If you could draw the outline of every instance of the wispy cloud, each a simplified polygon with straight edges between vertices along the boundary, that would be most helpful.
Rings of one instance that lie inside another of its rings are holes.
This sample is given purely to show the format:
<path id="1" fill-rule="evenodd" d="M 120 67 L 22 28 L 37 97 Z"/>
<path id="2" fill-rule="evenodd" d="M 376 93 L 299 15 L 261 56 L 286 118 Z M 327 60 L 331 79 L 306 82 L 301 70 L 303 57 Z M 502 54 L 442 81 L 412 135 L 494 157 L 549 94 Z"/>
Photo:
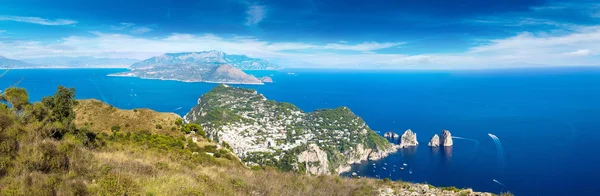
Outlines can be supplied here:
<path id="1" fill-rule="evenodd" d="M 111 28 L 113 30 L 119 31 L 124 30 L 129 30 L 130 33 L 135 34 L 141 34 L 149 32 L 153 30 L 153 29 L 148 27 L 142 26 L 136 26 L 136 24 L 123 22 L 118 25 L 112 25 Z"/>
<path id="2" fill-rule="evenodd" d="M 134 28 L 130 31 L 130 32 L 134 34 L 141 34 L 149 32 L 153 30 L 153 29 L 146 27 L 136 27 Z"/>
<path id="3" fill-rule="evenodd" d="M 341 42 L 339 43 L 332 43 L 328 44 L 323 47 L 324 49 L 345 50 L 368 52 L 381 49 L 389 48 L 397 46 L 404 44 L 404 42 L 389 42 L 385 43 L 371 42 L 365 42 L 360 44 L 352 45 L 345 44 Z"/>
<path id="4" fill-rule="evenodd" d="M 249 26 L 258 24 L 260 22 L 266 17 L 266 7 L 261 5 L 251 5 L 246 12 L 247 16 L 245 25 Z"/>
<path id="5" fill-rule="evenodd" d="M 0 15 L 0 21 L 11 21 L 29 23 L 43 25 L 50 25 L 54 26 L 59 25 L 70 25 L 75 24 L 78 22 L 77 21 L 65 19 L 53 19 L 55 20 L 36 17 L 17 16 L 5 15 Z"/>
<path id="6" fill-rule="evenodd" d="M 1 35 L 7 31 L 5 30 L 0 30 L 0 35 Z"/>
<path id="7" fill-rule="evenodd" d="M 579 50 L 575 50 L 577 51 L 563 53 L 563 54 L 571 56 L 588 56 L 592 54 L 592 51 L 588 49 L 581 49 Z"/>
<path id="8" fill-rule="evenodd" d="M 297 42 L 270 42 L 251 37 L 223 37 L 211 34 L 196 35 L 190 34 L 173 34 L 165 37 L 145 38 L 122 34 L 109 34 L 94 31 L 93 36 L 72 36 L 64 38 L 58 42 L 46 43 L 31 41 L 22 41 L 0 42 L 0 54 L 13 57 L 68 56 L 122 57 L 143 59 L 169 52 L 183 52 L 213 50 L 220 50 L 228 53 L 248 55 L 268 59 L 279 63 L 285 66 L 309 66 L 351 68 L 388 68 L 411 69 L 463 69 L 532 66 L 571 66 L 600 65 L 600 56 L 593 51 L 600 51 L 600 25 L 578 29 L 568 34 L 553 34 L 552 32 L 522 33 L 507 38 L 490 40 L 483 44 L 470 48 L 467 52 L 449 54 L 433 53 L 413 55 L 401 54 L 379 54 L 373 51 L 386 48 L 395 47 L 402 44 L 402 42 L 381 43 L 377 42 L 367 42 L 354 44 L 337 42 L 320 44 Z M 350 54 L 341 51 L 358 51 Z M 301 49 L 302 53 L 294 52 Z"/>
<path id="9" fill-rule="evenodd" d="M 120 23 L 119 25 L 111 25 L 111 29 L 116 30 L 121 30 L 126 29 L 135 25 L 134 23 L 128 23 L 122 22 L 124 23 Z"/>

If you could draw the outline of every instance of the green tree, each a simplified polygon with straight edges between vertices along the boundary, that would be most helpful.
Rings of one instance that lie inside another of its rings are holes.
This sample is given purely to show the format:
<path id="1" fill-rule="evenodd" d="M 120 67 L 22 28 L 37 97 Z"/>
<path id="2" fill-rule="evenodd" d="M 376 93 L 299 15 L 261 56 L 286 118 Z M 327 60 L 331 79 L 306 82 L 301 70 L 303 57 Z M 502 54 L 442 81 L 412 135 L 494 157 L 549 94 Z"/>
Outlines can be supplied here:
<path id="1" fill-rule="evenodd" d="M 28 103 L 28 95 L 27 91 L 23 88 L 10 87 L 10 88 L 5 89 L 3 96 L 2 94 L 2 98 L 5 102 L 6 101 L 12 105 L 13 109 L 17 110 L 22 110 Z"/>
<path id="2" fill-rule="evenodd" d="M 75 118 L 75 113 L 73 109 L 77 103 L 75 99 L 75 88 L 67 88 L 62 86 L 58 86 L 58 88 L 54 95 L 55 96 L 44 97 L 42 100 L 43 106 L 49 110 L 49 120 L 53 124 L 50 128 L 50 135 L 55 138 L 60 138 L 67 132 L 72 131 L 76 128 L 73 122 Z"/>

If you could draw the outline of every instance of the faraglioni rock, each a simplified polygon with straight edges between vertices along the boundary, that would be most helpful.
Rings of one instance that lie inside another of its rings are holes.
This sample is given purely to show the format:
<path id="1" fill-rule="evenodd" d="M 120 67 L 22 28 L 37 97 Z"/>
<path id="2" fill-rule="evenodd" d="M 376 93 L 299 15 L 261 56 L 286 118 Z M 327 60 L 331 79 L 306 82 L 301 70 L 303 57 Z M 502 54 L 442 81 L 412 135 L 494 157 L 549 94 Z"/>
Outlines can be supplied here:
<path id="1" fill-rule="evenodd" d="M 439 147 L 440 145 L 440 139 L 438 135 L 437 134 L 433 134 L 435 135 L 433 136 L 428 144 L 428 146 L 433 147 Z"/>
<path id="2" fill-rule="evenodd" d="M 386 132 L 384 135 L 384 137 L 389 138 L 397 138 L 400 136 L 396 133 L 392 132 Z"/>
<path id="3" fill-rule="evenodd" d="M 444 146 L 453 146 L 453 142 L 452 137 L 450 131 L 447 130 L 443 130 L 441 136 L 441 145 Z"/>
<path id="4" fill-rule="evenodd" d="M 416 133 L 415 133 L 411 131 L 413 130 L 409 129 L 402 134 L 400 142 L 400 148 L 405 148 L 413 146 L 417 146 L 418 144 Z"/>

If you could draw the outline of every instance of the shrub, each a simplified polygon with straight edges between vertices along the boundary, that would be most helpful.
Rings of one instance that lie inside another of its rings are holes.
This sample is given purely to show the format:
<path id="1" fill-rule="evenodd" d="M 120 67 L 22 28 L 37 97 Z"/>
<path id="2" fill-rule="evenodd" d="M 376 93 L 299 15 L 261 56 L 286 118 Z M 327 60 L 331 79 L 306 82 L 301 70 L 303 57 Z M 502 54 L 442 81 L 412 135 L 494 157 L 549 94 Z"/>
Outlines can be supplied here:
<path id="1" fill-rule="evenodd" d="M 513 196 L 515 195 L 510 192 L 503 192 L 499 194 L 501 195 L 499 196 Z"/>
<path id="2" fill-rule="evenodd" d="M 115 125 L 111 127 L 111 131 L 113 132 L 120 131 L 120 126 L 119 125 Z"/>
<path id="3" fill-rule="evenodd" d="M 136 195 L 138 189 L 137 185 L 130 177 L 122 175 L 114 174 L 109 174 L 104 176 L 98 181 L 100 188 L 99 195 Z"/>

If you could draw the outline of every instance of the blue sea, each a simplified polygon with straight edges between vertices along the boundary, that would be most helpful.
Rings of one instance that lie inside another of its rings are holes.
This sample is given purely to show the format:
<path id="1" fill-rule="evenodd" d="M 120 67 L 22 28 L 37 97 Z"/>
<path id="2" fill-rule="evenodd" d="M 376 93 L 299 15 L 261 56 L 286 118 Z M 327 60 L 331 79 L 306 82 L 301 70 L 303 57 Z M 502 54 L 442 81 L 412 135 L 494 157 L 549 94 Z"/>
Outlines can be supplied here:
<path id="1" fill-rule="evenodd" d="M 517 195 L 597 195 L 600 190 L 600 121 L 600 68 L 549 68 L 545 69 L 527 69 L 472 71 L 364 71 L 308 70 L 259 71 L 251 73 L 258 75 L 271 75 L 275 83 L 263 85 L 239 85 L 256 89 L 270 99 L 292 103 L 307 111 L 322 108 L 349 107 L 366 121 L 369 126 L 382 134 L 389 131 L 401 134 L 409 128 L 416 132 L 420 145 L 415 148 L 405 149 L 382 160 L 355 165 L 352 171 L 361 176 L 375 177 L 414 182 L 426 182 L 436 186 L 453 186 L 497 193 L 507 190 Z M 194 105 L 202 94 L 213 88 L 215 84 L 152 80 L 124 77 L 108 77 L 107 74 L 120 72 L 124 69 L 38 69 L 34 70 L 12 70 L 0 79 L 1 88 L 14 85 L 28 89 L 32 101 L 41 100 L 42 96 L 52 95 L 58 85 L 77 88 L 77 99 L 95 98 L 124 109 L 146 108 L 183 115 Z M 431 148 L 426 145 L 433 134 L 438 134 L 444 129 L 449 129 L 455 137 L 453 148 Z M 498 137 L 498 142 L 493 141 L 488 132 Z M 408 164 L 402 172 L 399 168 L 404 163 Z"/>

